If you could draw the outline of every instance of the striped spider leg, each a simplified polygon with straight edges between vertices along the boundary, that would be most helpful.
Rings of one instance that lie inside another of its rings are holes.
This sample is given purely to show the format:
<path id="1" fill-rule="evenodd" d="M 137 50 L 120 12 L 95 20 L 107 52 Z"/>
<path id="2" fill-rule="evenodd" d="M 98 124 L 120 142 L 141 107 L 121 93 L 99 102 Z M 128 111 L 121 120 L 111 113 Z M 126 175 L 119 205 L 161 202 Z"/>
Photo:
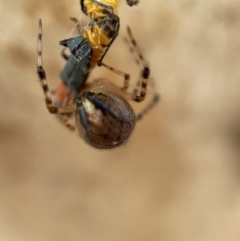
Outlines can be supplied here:
<path id="1" fill-rule="evenodd" d="M 138 45 L 135 39 L 129 26 L 127 26 L 127 29 L 128 37 L 131 43 L 131 46 L 129 43 L 127 38 L 125 39 L 130 48 L 130 50 L 133 54 L 135 53 L 137 57 L 136 62 L 137 64 L 142 66 L 141 74 L 140 78 L 141 78 L 136 84 L 136 86 L 133 91 L 133 97 L 134 101 L 139 102 L 140 102 L 144 101 L 146 96 L 148 83 L 150 75 L 150 69 L 143 55 L 141 50 Z M 154 93 L 150 102 L 141 112 L 136 115 L 136 120 L 140 120 L 150 109 L 154 107 L 155 104 L 159 101 L 160 97 L 158 93 Z M 152 80 L 150 83 L 155 90 L 155 84 Z M 136 94 L 138 93 L 138 88 L 140 87 L 141 88 L 140 93 L 140 95 Z"/>
<path id="2" fill-rule="evenodd" d="M 65 118 L 65 114 L 68 113 L 74 112 L 75 110 L 75 105 L 71 105 L 59 107 L 54 106 L 53 103 L 51 96 L 46 78 L 46 74 L 44 69 L 42 65 L 42 22 L 40 18 L 39 20 L 39 30 L 38 34 L 37 51 L 37 71 L 43 91 L 45 99 L 46 106 L 48 110 L 51 114 L 60 114 L 63 116 L 63 120 L 65 124 L 65 125 L 69 127 L 69 129 L 73 129 L 74 127 L 69 124 L 67 119 Z"/>

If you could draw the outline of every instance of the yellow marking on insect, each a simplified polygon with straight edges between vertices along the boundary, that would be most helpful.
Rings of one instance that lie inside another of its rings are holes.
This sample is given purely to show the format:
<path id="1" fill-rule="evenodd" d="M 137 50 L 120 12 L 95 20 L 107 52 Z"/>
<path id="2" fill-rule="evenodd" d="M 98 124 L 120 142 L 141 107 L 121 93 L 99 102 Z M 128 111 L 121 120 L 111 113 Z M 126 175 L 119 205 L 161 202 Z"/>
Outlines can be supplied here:
<path id="1" fill-rule="evenodd" d="M 90 29 L 85 32 L 84 31 L 83 37 L 87 39 L 88 43 L 91 45 L 92 49 L 92 55 L 89 64 L 92 69 L 101 58 L 104 52 L 106 47 L 104 46 L 108 46 L 111 42 L 112 39 L 107 36 L 104 32 L 100 30 L 99 26 L 95 25 L 93 25 Z"/>

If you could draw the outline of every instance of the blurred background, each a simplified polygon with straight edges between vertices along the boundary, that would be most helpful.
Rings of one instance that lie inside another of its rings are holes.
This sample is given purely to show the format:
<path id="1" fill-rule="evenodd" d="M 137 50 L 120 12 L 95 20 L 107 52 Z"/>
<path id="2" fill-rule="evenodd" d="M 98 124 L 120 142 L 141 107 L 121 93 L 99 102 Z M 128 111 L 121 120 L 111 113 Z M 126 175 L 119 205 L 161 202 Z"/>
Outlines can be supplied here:
<path id="1" fill-rule="evenodd" d="M 106 57 L 104 62 L 132 74 L 132 86 L 139 75 L 139 71 L 123 39 L 126 35 L 126 26 L 130 25 L 136 39 L 151 67 L 151 77 L 157 87 L 149 89 L 147 101 L 139 105 L 133 104 L 136 111 L 140 111 L 157 91 L 161 96 L 161 101 L 138 123 L 132 136 L 124 146 L 111 151 L 99 151 L 85 144 L 76 132 L 72 133 L 47 112 L 36 72 L 36 48 L 39 17 L 43 22 L 43 62 L 50 87 L 54 89 L 59 80 L 59 74 L 64 65 L 64 60 L 60 57 L 61 48 L 58 42 L 68 36 L 74 26 L 69 17 L 82 17 L 78 0 L 58 1 L 15 0 L 0 2 L 0 63 L 0 189 L 0 241 L 59 241 L 63 240 L 106 241 L 114 240 L 129 241 L 161 240 L 170 241 L 212 241 L 239 240 L 240 208 L 240 59 L 240 2 L 236 0 L 221 1 L 213 0 L 187 0 L 153 1 L 141 0 L 140 5 L 129 8 L 124 0 L 119 1 L 119 15 L 121 19 L 121 31 Z M 104 76 L 120 86 L 123 80 L 103 68 L 96 67 L 88 81 Z"/>

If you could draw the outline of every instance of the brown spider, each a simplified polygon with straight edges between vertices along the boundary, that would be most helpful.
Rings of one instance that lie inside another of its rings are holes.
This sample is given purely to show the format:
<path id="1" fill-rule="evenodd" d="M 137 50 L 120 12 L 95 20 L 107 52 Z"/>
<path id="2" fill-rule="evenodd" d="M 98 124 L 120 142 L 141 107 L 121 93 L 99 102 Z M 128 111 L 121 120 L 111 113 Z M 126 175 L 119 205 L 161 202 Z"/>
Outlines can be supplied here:
<path id="1" fill-rule="evenodd" d="M 152 101 L 150 103 L 141 113 L 136 116 L 132 108 L 128 102 L 128 100 L 133 100 L 137 102 L 141 102 L 145 99 L 150 72 L 150 70 L 133 36 L 129 27 L 127 27 L 128 36 L 135 51 L 143 67 L 141 74 L 141 90 L 139 95 L 133 95 L 127 92 L 129 85 L 129 81 L 125 81 L 122 89 L 104 79 L 98 79 L 89 84 L 87 81 L 83 83 L 78 93 L 76 93 L 73 104 L 69 104 L 69 100 L 59 107 L 54 106 L 52 100 L 47 81 L 45 72 L 42 65 L 42 24 L 40 19 L 39 22 L 39 28 L 37 48 L 38 52 L 37 61 L 37 71 L 44 94 L 46 106 L 50 113 L 55 114 L 61 114 L 64 122 L 69 129 L 75 129 L 74 126 L 69 123 L 69 117 L 66 113 L 75 113 L 76 124 L 80 134 L 87 143 L 96 148 L 101 149 L 111 149 L 121 145 L 128 139 L 134 129 L 136 120 L 141 119 L 143 115 L 147 113 L 150 108 L 160 99 L 158 94 L 153 95 Z M 117 74 L 118 70 L 108 66 L 104 66 Z M 137 93 L 136 88 L 133 93 Z M 64 88 L 68 89 L 66 85 Z"/>

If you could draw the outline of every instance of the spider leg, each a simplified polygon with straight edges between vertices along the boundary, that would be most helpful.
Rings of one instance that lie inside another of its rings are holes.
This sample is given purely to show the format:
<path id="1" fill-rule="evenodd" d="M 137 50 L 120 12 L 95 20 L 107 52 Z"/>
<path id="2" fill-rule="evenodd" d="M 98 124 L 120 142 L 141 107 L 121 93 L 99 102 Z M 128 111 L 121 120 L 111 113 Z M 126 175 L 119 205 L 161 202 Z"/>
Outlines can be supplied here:
<path id="1" fill-rule="evenodd" d="M 136 40 L 134 39 L 133 35 L 129 26 L 127 28 L 128 36 L 131 42 L 132 46 L 133 46 L 132 51 L 135 51 L 141 64 L 143 67 L 141 73 L 141 86 L 140 95 L 136 95 L 137 90 L 135 88 L 133 99 L 137 102 L 142 102 L 145 98 L 146 95 L 148 82 L 150 74 L 150 68 L 149 68 L 147 63 L 144 58 L 140 49 L 137 44 Z"/>
<path id="2" fill-rule="evenodd" d="M 134 53 L 138 56 L 135 60 L 136 63 L 143 66 L 143 68 L 140 75 L 140 79 L 137 82 L 135 87 L 133 91 L 134 100 L 138 102 L 144 100 L 146 93 L 150 71 L 146 61 L 143 56 L 141 51 L 136 42 L 131 32 L 130 27 L 128 27 L 128 34 L 131 41 L 130 52 Z M 140 120 L 157 104 L 160 99 L 160 95 L 159 94 L 155 92 L 152 96 L 151 100 L 147 105 L 140 113 L 136 114 L 136 121 Z M 151 80 L 150 84 L 152 89 L 155 89 L 155 82 Z M 140 97 L 138 94 L 138 89 L 141 88 Z M 127 43 L 128 44 L 129 44 L 128 39 L 124 39 Z"/>
<path id="3" fill-rule="evenodd" d="M 70 118 L 72 115 L 68 113 L 69 114 L 61 114 L 60 117 L 61 115 L 61 120 L 66 127 L 72 131 L 73 131 L 75 130 L 75 126 L 74 125 L 70 123 Z M 72 90 L 68 90 L 65 96 L 64 100 L 62 104 L 62 106 L 67 106 L 72 99 L 72 95 L 73 95 L 71 91 Z"/>
<path id="4" fill-rule="evenodd" d="M 136 121 L 138 121 L 142 119 L 143 117 L 144 116 L 158 103 L 160 99 L 160 95 L 159 94 L 155 92 L 152 96 L 151 100 L 143 110 L 137 114 L 136 115 Z M 151 81 L 151 89 L 155 89 L 155 85 L 153 81 Z M 138 91 L 138 89 L 136 88 L 133 91 L 133 95 L 137 95 Z M 139 87 L 141 86 L 141 82 L 140 80 L 136 83 L 136 87 Z"/>
<path id="5" fill-rule="evenodd" d="M 42 65 L 42 23 L 40 18 L 39 20 L 39 30 L 38 34 L 37 51 L 37 71 L 40 81 L 43 91 L 45 99 L 46 106 L 50 113 L 54 114 L 59 113 L 59 114 L 63 113 L 67 113 L 75 111 L 75 105 L 70 105 L 62 107 L 55 107 L 52 100 L 48 85 L 46 78 L 46 74 L 44 69 Z"/>
<path id="6" fill-rule="evenodd" d="M 160 95 L 157 93 L 155 93 L 152 98 L 152 99 L 148 105 L 139 113 L 136 116 L 136 121 L 138 121 L 142 119 L 143 117 L 144 116 L 158 103 L 160 99 Z"/>
<path id="7" fill-rule="evenodd" d="M 76 96 L 76 93 L 72 92 L 61 80 L 54 92 L 54 100 L 53 105 L 57 107 L 63 107 L 69 105 L 69 103 L 73 103 L 74 99 L 74 96 Z M 73 112 L 70 113 L 57 115 L 58 119 L 69 129 L 71 130 L 75 130 L 75 126 L 71 124 L 70 123 L 70 119 L 72 116 Z"/>
<path id="8" fill-rule="evenodd" d="M 127 90 L 129 86 L 130 76 L 128 73 L 123 72 L 108 65 L 102 62 L 98 64 L 98 66 L 102 66 L 119 75 L 123 77 L 124 79 L 123 90 L 127 91 L 125 90 Z"/>
<path id="9" fill-rule="evenodd" d="M 74 131 L 75 130 L 75 126 L 70 123 L 69 120 L 70 119 L 67 114 L 61 114 L 61 119 L 63 123 L 69 130 Z"/>

